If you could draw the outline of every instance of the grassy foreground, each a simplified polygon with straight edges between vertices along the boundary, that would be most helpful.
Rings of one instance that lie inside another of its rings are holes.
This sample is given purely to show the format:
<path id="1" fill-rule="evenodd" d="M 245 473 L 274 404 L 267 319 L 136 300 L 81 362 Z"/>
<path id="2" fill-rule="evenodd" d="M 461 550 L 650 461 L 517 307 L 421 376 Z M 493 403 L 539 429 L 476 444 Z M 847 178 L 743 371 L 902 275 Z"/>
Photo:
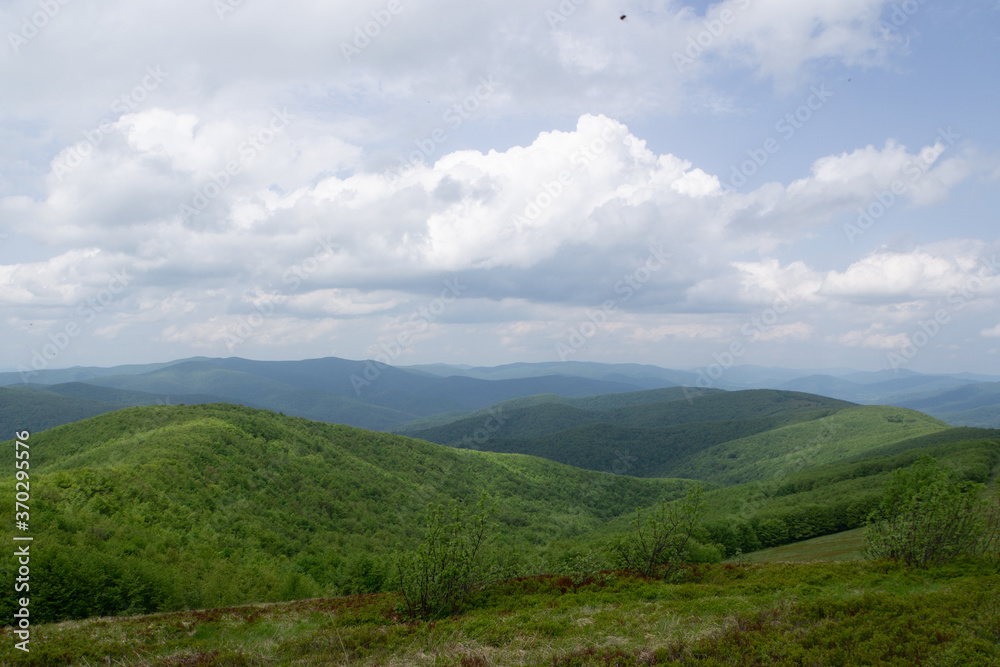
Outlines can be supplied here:
<path id="1" fill-rule="evenodd" d="M 171 666 L 248 665 L 441 665 L 476 666 L 551 665 L 565 667 L 591 665 L 1000 665 L 1000 576 L 995 567 L 973 562 L 919 571 L 889 563 L 845 562 L 693 566 L 682 571 L 673 584 L 610 573 L 593 583 L 578 585 L 568 578 L 544 577 L 511 581 L 482 596 L 466 614 L 430 622 L 404 622 L 396 615 L 392 595 L 378 594 L 124 618 L 102 618 L 40 626 L 33 632 L 30 655 L 15 650 L 10 629 L 0 631 L 1 664 Z"/>

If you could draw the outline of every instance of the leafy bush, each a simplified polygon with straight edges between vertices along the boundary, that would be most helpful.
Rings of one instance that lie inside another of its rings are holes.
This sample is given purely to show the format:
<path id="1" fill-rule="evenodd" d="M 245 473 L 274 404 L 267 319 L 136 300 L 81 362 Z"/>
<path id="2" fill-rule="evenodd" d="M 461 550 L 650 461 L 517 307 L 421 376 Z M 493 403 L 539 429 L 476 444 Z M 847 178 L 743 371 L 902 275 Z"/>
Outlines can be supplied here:
<path id="1" fill-rule="evenodd" d="M 978 497 L 982 485 L 962 481 L 952 469 L 941 466 L 931 457 L 923 456 L 908 469 L 895 471 L 885 490 L 880 507 L 871 514 L 865 533 L 865 556 L 871 559 L 885 558 L 919 566 L 950 562 L 963 555 L 975 555 L 980 549 L 985 530 L 986 504 Z"/>
<path id="2" fill-rule="evenodd" d="M 400 555 L 396 562 L 396 584 L 402 596 L 404 614 L 414 618 L 429 618 L 454 612 L 467 604 L 472 594 L 489 582 L 492 574 L 487 559 L 487 552 L 495 537 L 495 525 L 492 520 L 496 510 L 496 505 L 490 505 L 484 495 L 475 511 L 466 515 L 457 503 L 429 507 L 426 513 L 425 540 L 414 550 Z"/>
<path id="3" fill-rule="evenodd" d="M 652 576 L 660 570 L 664 577 L 688 557 L 689 544 L 704 511 L 703 496 L 703 487 L 697 486 L 691 489 L 684 498 L 670 503 L 662 501 L 653 514 L 644 520 L 641 509 L 637 509 L 632 531 L 616 539 L 610 546 L 612 557 L 618 567 L 636 572 L 646 576 Z"/>

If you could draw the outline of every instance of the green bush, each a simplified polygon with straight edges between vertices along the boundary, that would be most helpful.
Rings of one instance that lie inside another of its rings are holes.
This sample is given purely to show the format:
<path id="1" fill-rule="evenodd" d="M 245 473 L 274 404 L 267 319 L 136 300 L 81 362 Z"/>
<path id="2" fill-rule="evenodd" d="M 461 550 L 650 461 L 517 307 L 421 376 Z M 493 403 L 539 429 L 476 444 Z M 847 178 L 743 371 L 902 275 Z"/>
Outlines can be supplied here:
<path id="1" fill-rule="evenodd" d="M 670 503 L 662 501 L 653 514 L 644 520 L 641 509 L 637 509 L 632 531 L 616 539 L 609 547 L 616 566 L 649 576 L 661 571 L 665 577 L 678 565 L 688 558 L 691 539 L 697 529 L 704 510 L 702 487 L 696 486 L 691 489 L 684 498 Z"/>
<path id="2" fill-rule="evenodd" d="M 426 513 L 426 525 L 424 541 L 414 550 L 400 555 L 396 562 L 396 585 L 403 598 L 403 613 L 414 618 L 430 618 L 455 612 L 467 604 L 473 593 L 483 588 L 492 578 L 491 566 L 487 559 L 487 552 L 495 538 L 496 530 L 492 519 L 496 511 L 495 505 L 490 505 L 485 496 L 480 501 L 475 512 L 465 514 L 457 503 L 429 507 Z"/>
<path id="3" fill-rule="evenodd" d="M 880 507 L 871 514 L 865 533 L 865 556 L 871 559 L 885 558 L 919 566 L 950 562 L 964 555 L 975 555 L 980 548 L 985 529 L 986 506 L 979 496 L 981 485 L 962 481 L 954 471 L 939 464 L 930 456 L 923 456 L 908 469 L 895 471 L 885 490 Z"/>

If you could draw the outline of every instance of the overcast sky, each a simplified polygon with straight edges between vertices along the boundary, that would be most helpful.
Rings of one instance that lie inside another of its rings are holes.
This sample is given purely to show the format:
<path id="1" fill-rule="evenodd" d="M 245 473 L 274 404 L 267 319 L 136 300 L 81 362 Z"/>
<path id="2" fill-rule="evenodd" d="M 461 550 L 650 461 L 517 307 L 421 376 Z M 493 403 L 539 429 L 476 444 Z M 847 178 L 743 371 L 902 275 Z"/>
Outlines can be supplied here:
<path id="1" fill-rule="evenodd" d="M 646 0 L 359 0 L 347 1 L 187 0 L 160 1 L 3 0 L 0 14 L 0 369 L 166 361 L 191 356 L 297 359 L 323 356 L 490 365 L 519 361 L 566 360 L 649 363 L 682 369 L 744 363 L 793 367 L 907 368 L 923 372 L 1000 372 L 1000 127 L 1000 7 L 996 0 L 729 0 L 715 4 Z"/>

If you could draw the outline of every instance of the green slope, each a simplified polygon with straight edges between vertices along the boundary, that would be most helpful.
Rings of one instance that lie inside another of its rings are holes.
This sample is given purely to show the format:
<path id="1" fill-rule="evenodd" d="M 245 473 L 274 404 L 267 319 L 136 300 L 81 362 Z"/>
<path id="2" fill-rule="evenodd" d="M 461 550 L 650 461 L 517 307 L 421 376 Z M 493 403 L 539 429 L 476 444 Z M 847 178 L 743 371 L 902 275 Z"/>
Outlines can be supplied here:
<path id="1" fill-rule="evenodd" d="M 486 427 L 492 439 L 521 439 L 541 437 L 566 429 L 593 424 L 607 424 L 633 428 L 657 428 L 697 422 L 720 422 L 742 420 L 820 410 L 832 411 L 855 405 L 844 401 L 795 392 L 764 390 L 726 392 L 679 388 L 664 389 L 576 399 L 544 400 L 540 397 L 531 397 L 531 404 L 508 402 L 432 428 L 396 430 L 404 434 L 433 442 L 456 445 L 475 437 Z"/>
<path id="2" fill-rule="evenodd" d="M 859 406 L 842 410 L 820 420 L 786 426 L 706 448 L 689 457 L 681 464 L 662 470 L 664 475 L 687 477 L 730 485 L 772 477 L 787 471 L 851 458 L 878 448 L 915 437 L 948 430 L 949 426 L 940 420 L 915 411 L 887 406 Z"/>
<path id="3" fill-rule="evenodd" d="M 869 456 L 798 470 L 789 470 L 763 480 L 711 490 L 705 495 L 709 510 L 706 522 L 712 537 L 704 541 L 721 543 L 727 556 L 735 555 L 738 549 L 745 553 L 861 527 L 869 513 L 876 507 L 893 470 L 910 466 L 922 455 L 927 454 L 957 471 L 962 478 L 979 483 L 988 482 L 995 474 L 995 469 L 1000 460 L 1000 432 L 978 433 L 989 437 L 971 440 L 919 437 L 896 443 L 898 451 L 888 454 Z"/>
<path id="4" fill-rule="evenodd" d="M 473 432 L 486 420 L 497 414 L 507 415 L 523 409 L 552 404 L 572 407 L 584 411 L 600 411 L 649 404 L 655 404 L 696 398 L 704 395 L 723 392 L 717 389 L 671 387 L 658 389 L 573 398 L 552 394 L 537 394 L 500 402 L 486 409 L 471 411 L 462 411 L 438 414 L 412 421 L 394 428 L 393 432 L 443 444 L 451 440 L 461 440 L 471 427 Z M 430 430 L 446 426 L 450 427 L 439 434 Z"/>
<path id="5" fill-rule="evenodd" d="M 471 502 L 487 491 L 501 503 L 500 520 L 505 544 L 514 550 L 543 550 L 550 541 L 602 531 L 608 520 L 665 497 L 677 497 L 689 482 L 649 480 L 579 470 L 545 460 L 454 449 L 393 435 L 315 422 L 229 405 L 131 408 L 51 429 L 30 437 L 33 547 L 32 572 L 48 584 L 31 599 L 39 619 L 210 606 L 310 596 L 351 588 L 376 587 L 380 557 L 419 539 L 418 513 L 429 503 L 451 498 Z M 14 493 L 12 476 L 0 481 L 0 506 L 11 517 Z M 12 590 L 13 560 L 0 558 L 0 585 Z M 13 470 L 13 446 L 3 446 L 3 462 Z"/>
<path id="6" fill-rule="evenodd" d="M 508 453 L 518 453 L 541 457 L 589 470 L 604 470 L 642 477 L 675 477 L 670 471 L 677 468 L 704 448 L 742 438 L 749 434 L 766 433 L 795 421 L 819 419 L 830 413 L 825 410 L 800 412 L 752 419 L 687 423 L 657 428 L 627 427 L 604 423 L 596 423 L 564 429 L 541 437 L 528 439 L 506 438 L 488 439 L 481 445 L 476 441 L 461 444 L 477 449 Z"/>
<path id="7" fill-rule="evenodd" d="M 614 409 L 586 409 L 560 401 L 504 410 L 502 404 L 488 412 L 435 427 L 412 432 L 414 436 L 449 445 L 498 452 L 528 454 L 591 470 L 608 470 L 643 477 L 682 477 L 722 484 L 736 484 L 768 476 L 791 466 L 803 467 L 847 458 L 912 437 L 946 430 L 950 427 L 932 417 L 901 408 L 856 405 L 842 401 L 796 392 L 765 390 L 708 393 L 685 401 L 682 389 L 674 389 L 673 401 L 641 402 Z"/>

